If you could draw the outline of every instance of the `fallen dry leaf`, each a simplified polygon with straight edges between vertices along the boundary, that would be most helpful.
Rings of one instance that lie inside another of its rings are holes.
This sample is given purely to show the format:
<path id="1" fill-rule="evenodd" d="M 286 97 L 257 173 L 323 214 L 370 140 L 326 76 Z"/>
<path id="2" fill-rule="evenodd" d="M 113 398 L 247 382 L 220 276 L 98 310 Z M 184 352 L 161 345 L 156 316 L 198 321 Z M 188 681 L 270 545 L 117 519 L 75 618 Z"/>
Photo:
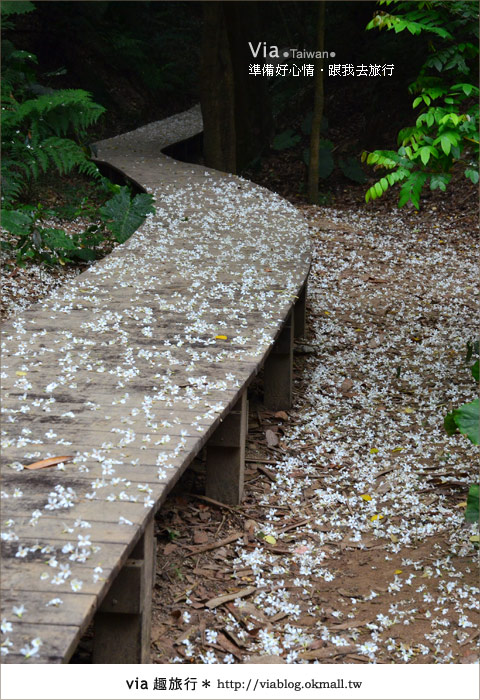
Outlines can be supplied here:
<path id="1" fill-rule="evenodd" d="M 33 470 L 40 469 L 48 467 L 55 466 L 61 463 L 70 462 L 73 458 L 72 454 L 68 456 L 63 456 L 48 458 L 43 460 L 37 461 L 28 465 L 24 465 L 25 469 Z"/>
<path id="2" fill-rule="evenodd" d="M 222 632 L 217 632 L 217 644 L 225 651 L 229 652 L 235 656 L 239 659 L 241 659 L 242 652 L 237 645 L 233 644 Z"/>
<path id="3" fill-rule="evenodd" d="M 219 548 L 231 543 L 242 537 L 243 532 L 236 532 L 226 538 L 210 544 L 207 544 L 196 547 L 190 547 L 193 551 L 187 554 L 186 553 L 186 557 L 192 556 L 197 554 Z"/>
<path id="4" fill-rule="evenodd" d="M 257 591 L 257 587 L 248 587 L 238 591 L 218 596 L 208 601 L 204 606 L 211 609 L 223 604 L 234 600 L 238 598 L 242 598 L 251 595 Z"/>
<path id="5" fill-rule="evenodd" d="M 279 441 L 278 436 L 271 430 L 266 430 L 265 435 L 268 446 L 271 447 L 277 446 Z"/>
<path id="6" fill-rule="evenodd" d="M 284 411 L 279 411 L 274 414 L 275 418 L 278 418 L 285 421 L 288 420 L 288 416 L 286 412 Z"/>
<path id="7" fill-rule="evenodd" d="M 353 384 L 354 384 L 352 380 L 348 378 L 346 378 L 342 383 L 339 388 L 342 393 L 348 392 L 349 390 L 353 388 Z"/>
<path id="8" fill-rule="evenodd" d="M 194 532 L 193 536 L 193 540 L 195 544 L 203 544 L 207 542 L 208 540 L 208 536 L 204 531 L 198 530 Z"/>
<path id="9" fill-rule="evenodd" d="M 352 629 L 364 626 L 368 623 L 372 622 L 371 618 L 361 620 L 349 620 L 343 623 L 333 625 L 329 625 L 331 630 L 341 630 Z"/>
<path id="10" fill-rule="evenodd" d="M 166 544 L 163 551 L 164 555 L 166 555 L 170 554 L 176 550 L 178 549 L 177 545 L 171 542 Z"/>

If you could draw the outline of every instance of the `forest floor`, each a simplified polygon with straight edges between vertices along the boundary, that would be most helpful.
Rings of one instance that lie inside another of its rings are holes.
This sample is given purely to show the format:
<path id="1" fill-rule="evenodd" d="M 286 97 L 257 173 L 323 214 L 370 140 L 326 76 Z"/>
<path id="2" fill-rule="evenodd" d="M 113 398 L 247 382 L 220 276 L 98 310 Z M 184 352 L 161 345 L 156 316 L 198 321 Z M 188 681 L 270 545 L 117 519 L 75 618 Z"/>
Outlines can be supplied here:
<path id="1" fill-rule="evenodd" d="M 478 528 L 464 522 L 467 489 L 474 480 L 473 448 L 463 436 L 448 437 L 442 428 L 445 413 L 474 397 L 475 387 L 465 360 L 466 341 L 475 338 L 476 242 L 475 200 L 470 187 L 460 187 L 447 196 L 427 195 L 419 213 L 411 209 L 396 210 L 394 198 L 388 196 L 367 209 L 362 203 L 364 187 L 346 187 L 340 178 L 325 196 L 328 206 L 308 206 L 295 190 L 296 166 L 287 156 L 275 156 L 255 178 L 286 196 L 303 211 L 311 229 L 313 258 L 308 297 L 308 333 L 295 347 L 295 401 L 291 410 L 274 414 L 262 408 L 261 381 L 252 385 L 244 501 L 234 509 L 210 502 L 203 496 L 203 462 L 198 459 L 166 501 L 157 520 L 158 559 L 153 618 L 152 659 L 154 663 L 474 663 L 478 658 L 479 593 L 476 562 Z M 2 315 L 5 319 L 45 295 L 79 268 L 50 273 L 40 266 L 19 267 L 6 259 L 8 276 Z"/>
<path id="2" fill-rule="evenodd" d="M 273 414 L 261 406 L 261 382 L 252 390 L 244 501 L 234 509 L 209 502 L 202 495 L 203 472 L 200 460 L 182 479 L 161 510 L 157 525 L 158 555 L 151 659 L 157 663 L 476 663 L 479 611 L 475 537 L 479 529 L 463 521 L 468 485 L 475 480 L 473 448 L 463 436 L 448 437 L 442 428 L 445 413 L 475 396 L 475 387 L 465 362 L 465 342 L 474 337 L 475 233 L 464 229 L 457 214 L 438 203 L 425 206 L 423 214 L 387 208 L 371 213 L 354 206 L 330 208 L 301 206 L 311 226 L 314 257 L 309 285 L 309 325 L 307 337 L 295 346 L 295 401 L 292 410 Z"/>

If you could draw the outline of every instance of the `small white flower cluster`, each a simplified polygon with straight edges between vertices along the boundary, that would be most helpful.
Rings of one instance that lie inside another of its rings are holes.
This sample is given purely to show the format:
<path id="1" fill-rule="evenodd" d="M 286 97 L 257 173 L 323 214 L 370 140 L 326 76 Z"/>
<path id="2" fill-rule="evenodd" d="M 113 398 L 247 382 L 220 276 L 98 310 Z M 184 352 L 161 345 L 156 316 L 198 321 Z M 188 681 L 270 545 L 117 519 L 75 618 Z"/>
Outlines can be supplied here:
<path id="1" fill-rule="evenodd" d="M 48 503 L 43 507 L 47 510 L 53 510 L 67 508 L 72 508 L 77 500 L 77 496 L 74 490 L 70 487 L 65 487 L 58 483 L 54 488 L 54 490 L 48 494 Z"/>

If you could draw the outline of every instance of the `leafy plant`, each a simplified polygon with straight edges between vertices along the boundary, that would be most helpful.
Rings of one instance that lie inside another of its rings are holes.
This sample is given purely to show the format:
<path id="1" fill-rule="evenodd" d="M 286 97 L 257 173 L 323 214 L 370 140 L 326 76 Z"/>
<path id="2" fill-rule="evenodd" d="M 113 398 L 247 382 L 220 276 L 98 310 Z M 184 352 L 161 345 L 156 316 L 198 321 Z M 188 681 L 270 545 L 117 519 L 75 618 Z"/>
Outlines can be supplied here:
<path id="1" fill-rule="evenodd" d="M 332 173 L 336 165 L 339 167 L 345 177 L 359 183 L 364 183 L 366 180 L 366 176 L 358 159 L 352 156 L 340 157 L 336 161 L 334 158 L 335 147 L 332 141 L 326 138 L 320 139 L 319 156 L 319 177 L 326 180 Z M 271 146 L 274 150 L 281 151 L 296 146 L 302 139 L 302 135 L 294 130 L 290 128 L 276 135 Z M 310 134 L 312 125 L 312 113 L 310 110 L 302 120 L 300 130 L 305 137 Z M 303 160 L 308 168 L 310 160 L 310 153 L 308 148 L 303 150 Z M 328 129 L 328 119 L 323 115 L 322 122 L 322 132 L 326 133 Z"/>
<path id="2" fill-rule="evenodd" d="M 49 265 L 62 264 L 77 261 L 91 261 L 103 256 L 105 244 L 111 246 L 114 240 L 123 244 L 143 222 L 147 214 L 154 211 L 151 195 L 143 193 L 131 198 L 128 186 L 109 185 L 115 192 L 114 196 L 97 210 L 90 212 L 90 216 L 96 217 L 100 216 L 100 220 L 91 224 L 82 232 L 69 236 L 61 229 L 48 224 L 49 220 L 57 216 L 57 212 L 44 208 L 40 203 L 36 206 L 24 205 L 15 210 L 1 210 L 2 228 L 8 232 L 11 240 L 3 242 L 3 247 L 15 251 L 17 264 L 24 265 L 27 260 L 39 260 Z M 86 210 L 76 212 L 85 215 Z"/>
<path id="3" fill-rule="evenodd" d="M 319 149 L 319 178 L 325 179 L 329 177 L 333 171 L 334 167 L 333 150 L 334 145 L 329 139 L 321 139 Z M 310 160 L 310 149 L 305 149 L 303 153 L 303 159 L 308 168 Z"/>
<path id="4" fill-rule="evenodd" d="M 171 542 L 175 541 L 179 536 L 180 538 L 180 533 L 176 530 L 172 528 L 166 528 L 168 538 Z"/>
<path id="5" fill-rule="evenodd" d="M 478 522 L 480 517 L 479 508 L 479 494 L 480 488 L 478 484 L 472 484 L 470 487 L 467 499 L 467 505 L 465 513 L 465 518 L 467 522 Z"/>
<path id="6" fill-rule="evenodd" d="M 40 260 L 49 265 L 60 264 L 77 259 L 90 260 L 96 257 L 95 253 L 90 247 L 86 248 L 85 243 L 80 236 L 70 237 L 62 230 L 49 225 L 44 222 L 56 214 L 52 210 L 44 209 L 40 204 L 35 207 L 26 205 L 16 210 L 1 210 L 2 228 L 8 231 L 11 235 L 11 241 L 4 242 L 4 246 L 16 251 L 17 264 L 23 266 L 27 260 Z"/>
<path id="7" fill-rule="evenodd" d="M 444 420 L 444 425 L 447 432 L 450 436 L 458 430 L 468 438 L 475 445 L 479 445 L 479 400 L 477 397 L 474 401 L 464 404 L 457 409 L 454 409 L 451 413 L 447 414 Z"/>
<path id="8" fill-rule="evenodd" d="M 475 445 L 479 444 L 479 401 L 478 396 L 474 401 L 464 404 L 446 415 L 444 421 L 444 425 L 445 429 L 449 435 L 453 435 L 458 430 L 468 438 Z M 466 360 L 467 364 L 471 360 L 473 353 L 478 352 L 479 345 L 478 341 L 467 343 L 467 353 Z M 471 373 L 475 381 L 479 382 L 479 362 L 478 358 L 471 368 Z"/>
<path id="9" fill-rule="evenodd" d="M 47 90 L 36 83 L 35 65 L 37 61 L 35 54 L 17 50 L 10 41 L 3 41 L 2 45 L 1 128 L 2 166 L 2 206 L 11 206 L 25 191 L 31 179 L 37 179 L 41 173 L 53 168 L 61 174 L 68 173 L 74 168 L 95 178 L 101 177 L 97 167 L 90 159 L 88 153 L 82 145 L 85 141 L 87 129 L 100 118 L 105 109 L 92 101 L 90 93 L 80 89 Z M 35 9 L 32 3 L 2 3 L 2 16 L 11 17 L 14 13 L 29 12 Z M 34 94 L 39 91 L 45 94 Z"/>
<path id="10" fill-rule="evenodd" d="M 449 435 L 453 435 L 458 430 L 463 434 L 475 445 L 479 445 L 479 423 L 480 419 L 479 400 L 477 397 L 473 402 L 466 403 L 451 412 L 445 416 L 444 423 L 445 430 Z M 469 490 L 465 515 L 466 522 L 478 522 L 479 516 L 479 484 L 472 484 Z M 467 348 L 466 363 L 470 361 L 474 353 L 479 353 L 479 341 L 471 342 L 467 342 Z M 478 358 L 471 368 L 471 373 L 475 381 L 479 382 L 479 362 Z"/>
<path id="11" fill-rule="evenodd" d="M 106 226 L 118 242 L 122 243 L 128 239 L 132 234 L 143 222 L 147 214 L 155 212 L 152 202 L 152 196 L 145 193 L 137 194 L 132 200 L 127 187 L 121 187 L 117 193 L 99 210 L 101 216 Z"/>
<path id="12" fill-rule="evenodd" d="M 439 189 L 445 191 L 451 179 L 452 168 L 456 163 L 460 164 L 466 177 L 475 184 L 479 181 L 478 164 L 479 143 L 478 138 L 478 87 L 472 82 L 475 60 L 478 55 L 478 4 L 462 0 L 454 3 L 442 1 L 432 2 L 402 2 L 398 0 L 381 0 L 380 5 L 395 5 L 397 13 L 379 11 L 366 27 L 390 30 L 397 32 L 408 31 L 413 35 L 429 34 L 430 55 L 424 63 L 417 78 L 409 87 L 410 92 L 417 95 L 411 106 L 419 111 L 415 125 L 404 128 L 398 133 L 398 151 L 380 150 L 362 154 L 362 160 L 376 169 L 388 172 L 366 191 L 366 202 L 378 198 L 392 186 L 401 185 L 398 207 L 410 202 L 419 209 L 421 189 L 428 184 L 431 190 Z"/>
<path id="13" fill-rule="evenodd" d="M 338 164 L 341 170 L 345 177 L 358 183 L 361 184 L 365 183 L 366 179 L 365 171 L 364 172 L 358 159 L 349 155 L 346 159 L 340 158 L 339 157 Z"/>
<path id="14" fill-rule="evenodd" d="M 295 133 L 293 129 L 288 129 L 275 136 L 273 141 L 272 148 L 279 151 L 287 149 L 294 146 L 301 140 L 301 136 Z"/>

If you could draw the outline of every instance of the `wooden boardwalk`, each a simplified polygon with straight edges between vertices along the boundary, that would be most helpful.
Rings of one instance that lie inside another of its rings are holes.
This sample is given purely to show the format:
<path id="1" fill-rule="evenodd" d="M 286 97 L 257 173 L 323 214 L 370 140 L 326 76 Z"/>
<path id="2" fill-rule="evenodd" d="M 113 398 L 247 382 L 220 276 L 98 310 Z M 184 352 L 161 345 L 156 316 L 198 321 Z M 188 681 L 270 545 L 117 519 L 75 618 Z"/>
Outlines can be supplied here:
<path id="1" fill-rule="evenodd" d="M 248 384 L 264 365 L 266 404 L 275 409 L 287 407 L 291 399 L 292 336 L 303 332 L 309 253 L 307 228 L 301 215 L 279 196 L 237 177 L 174 160 L 160 153 L 164 147 L 201 131 L 200 113 L 196 109 L 98 144 L 98 157 L 120 169 L 154 195 L 156 211 L 130 239 L 90 269 L 3 327 L 2 410 L 2 640 L 2 662 L 67 663 L 88 624 L 95 619 L 95 663 L 147 662 L 154 563 L 153 517 L 172 487 L 200 450 L 207 445 L 207 495 L 235 505 L 242 497 Z M 34 461 L 57 456 L 71 457 L 61 465 L 37 470 L 23 468 Z"/>

